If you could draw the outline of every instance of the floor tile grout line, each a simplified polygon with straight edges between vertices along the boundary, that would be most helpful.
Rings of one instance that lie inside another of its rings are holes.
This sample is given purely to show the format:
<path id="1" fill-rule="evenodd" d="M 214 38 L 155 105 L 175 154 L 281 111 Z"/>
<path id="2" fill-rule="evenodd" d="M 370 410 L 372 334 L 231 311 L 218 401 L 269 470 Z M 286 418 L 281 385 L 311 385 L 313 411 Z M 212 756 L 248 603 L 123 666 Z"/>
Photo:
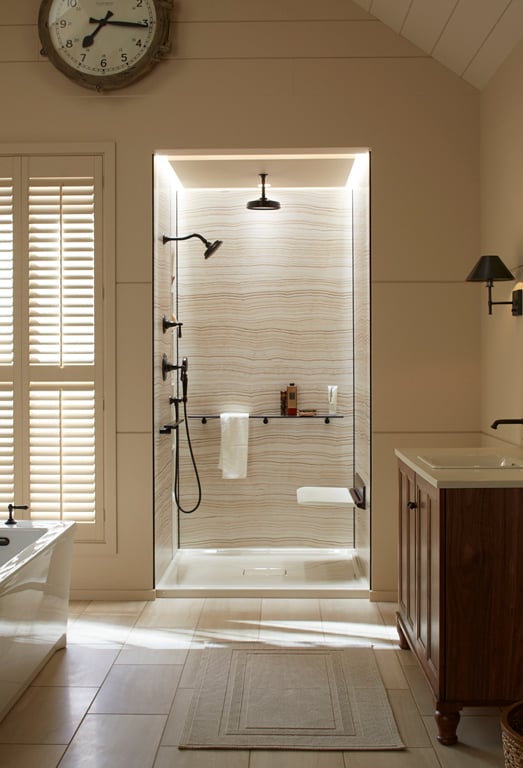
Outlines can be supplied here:
<path id="1" fill-rule="evenodd" d="M 212 611 L 217 609 L 213 603 L 214 598 L 205 598 L 195 603 L 198 609 L 190 613 L 191 619 L 191 623 L 187 622 L 187 628 L 183 631 L 187 631 L 187 640 L 190 633 L 190 641 L 188 646 L 184 647 L 186 653 L 182 667 L 185 667 L 189 659 L 189 650 L 201 650 L 205 647 L 213 644 L 218 638 L 221 645 L 227 646 L 235 643 L 240 645 L 246 641 L 251 642 L 253 638 L 244 638 L 238 639 L 238 637 L 231 638 L 227 636 L 227 629 L 224 629 L 219 626 L 216 630 L 217 637 L 208 637 L 204 639 L 198 636 L 198 625 L 202 618 L 206 607 Z M 423 725 L 423 731 L 427 736 L 430 746 L 422 748 L 429 750 L 434 760 L 434 765 L 443 766 L 447 766 L 446 756 L 441 753 L 433 739 L 434 728 L 429 729 L 433 724 L 431 715 L 422 710 L 422 698 L 414 696 L 414 691 L 413 684 L 407 679 L 407 688 L 388 688 L 387 691 L 408 690 L 414 704 L 415 710 Z M 88 715 L 92 714 L 91 710 L 94 702 L 112 669 L 114 669 L 116 663 L 122 652 L 128 644 L 130 632 L 126 635 L 126 639 L 118 643 L 115 649 L 117 651 L 99 685 L 86 687 L 97 688 L 96 693 L 93 698 L 86 711 L 81 718 L 70 740 L 67 744 L 54 745 L 64 749 L 62 756 L 58 759 L 57 768 L 63 764 L 71 746 L 76 738 L 79 730 L 85 722 Z M 294 638 L 297 647 L 311 647 L 309 623 L 317 625 L 317 619 L 313 617 L 309 621 L 305 618 L 301 619 L 297 622 L 293 622 L 296 626 L 292 629 L 291 634 Z M 317 612 L 320 621 L 322 640 L 321 645 L 333 648 L 337 646 L 339 647 L 339 643 L 332 642 L 332 638 L 329 635 L 325 621 L 325 616 L 326 606 L 323 605 L 322 599 L 314 597 L 309 601 L 309 605 L 317 604 Z M 252 619 L 252 626 L 257 624 L 259 629 L 262 625 L 263 619 L 263 604 L 265 600 L 270 600 L 273 598 L 265 598 L 263 599 L 256 599 L 256 603 L 252 602 L 255 609 Z M 389 605 L 384 606 L 384 611 L 379 603 L 377 604 L 378 614 L 383 627 L 394 628 L 395 624 L 391 620 L 391 609 Z M 159 753 L 170 713 L 163 713 L 164 721 L 159 741 L 153 756 L 151 765 L 144 765 L 143 768 L 153 768 L 158 760 Z M 276 643 L 286 647 L 292 647 L 292 638 L 285 637 L 274 640 L 270 637 L 260 640 L 259 635 L 257 642 L 273 644 Z M 386 643 L 395 653 L 397 658 L 399 650 L 398 641 L 391 638 L 380 641 L 380 647 L 373 650 L 386 650 L 381 643 Z M 131 628 L 136 628 L 141 616 L 149 603 L 144 603 L 134 617 L 131 623 Z M 86 603 L 80 613 L 74 616 L 75 620 L 89 612 L 89 607 L 95 607 L 95 601 L 91 601 Z M 157 626 L 153 614 L 150 618 L 150 626 L 142 627 L 146 632 L 149 628 L 153 632 L 157 629 L 162 629 L 161 625 Z M 171 711 L 179 685 L 181 678 L 181 673 L 175 687 L 171 701 L 169 712 Z M 346 768 L 351 766 L 351 753 L 343 754 L 343 761 Z M 402 665 L 400 670 L 404 673 L 410 667 L 418 669 L 416 664 Z M 250 767 L 253 760 L 253 751 L 250 749 L 246 768 Z M 209 625 L 207 629 L 212 630 L 210 619 L 205 619 L 205 623 Z M 90 643 L 85 644 L 79 643 L 80 647 L 88 648 L 91 647 Z M 344 606 L 345 600 L 340 599 L 340 611 Z M 350 610 L 352 604 L 347 600 L 346 607 Z M 71 685 L 50 686 L 51 687 L 64 688 Z M 110 614 L 108 611 L 107 616 L 107 621 L 110 625 Z M 464 756 L 466 765 L 471 757 Z M 192 600 L 188 599 L 187 604 L 190 609 Z M 491 717 L 492 715 L 485 711 L 485 717 Z M 220 632 L 224 632 L 224 637 L 219 638 Z M 270 613 L 269 608 L 269 604 L 266 604 L 266 610 Z M 21 742 L 20 746 L 25 746 L 27 742 Z M 468 714 L 477 717 L 473 711 Z M 9 742 L 5 742 L 3 746 L 11 744 Z M 45 744 L 32 746 L 47 746 Z M 122 664 L 121 666 L 132 666 L 130 665 Z M 175 606 L 174 599 L 171 605 Z M 110 713 L 116 716 L 119 713 Z M 344 621 L 340 619 L 340 625 Z M 316 641 L 313 645 L 319 645 Z M 488 752 L 484 755 L 488 758 Z M 401 664 L 398 658 L 397 663 Z M 348 646 L 352 645 L 349 641 Z M 291 645 L 288 644 L 291 639 Z"/>

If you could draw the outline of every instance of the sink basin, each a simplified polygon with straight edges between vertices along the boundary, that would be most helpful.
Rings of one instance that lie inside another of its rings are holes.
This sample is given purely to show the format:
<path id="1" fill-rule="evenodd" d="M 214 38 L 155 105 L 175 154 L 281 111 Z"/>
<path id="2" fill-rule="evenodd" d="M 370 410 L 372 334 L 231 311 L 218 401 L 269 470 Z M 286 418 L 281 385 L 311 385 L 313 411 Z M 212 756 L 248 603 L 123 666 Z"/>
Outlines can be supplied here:
<path id="1" fill-rule="evenodd" d="M 506 469 L 523 468 L 523 460 L 501 454 L 494 453 L 490 454 L 431 454 L 417 457 L 433 469 Z"/>

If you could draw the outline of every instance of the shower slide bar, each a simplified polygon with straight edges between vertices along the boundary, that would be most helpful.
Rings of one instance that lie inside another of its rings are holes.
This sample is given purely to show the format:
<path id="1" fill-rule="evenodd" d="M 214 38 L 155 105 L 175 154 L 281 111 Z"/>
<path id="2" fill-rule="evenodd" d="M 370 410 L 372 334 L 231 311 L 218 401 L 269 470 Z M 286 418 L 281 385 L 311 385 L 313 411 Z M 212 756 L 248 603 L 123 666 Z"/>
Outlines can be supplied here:
<path id="1" fill-rule="evenodd" d="M 264 424 L 268 424 L 271 419 L 283 419 L 302 420 L 306 421 L 310 419 L 316 419 L 320 418 L 323 419 L 325 424 L 329 424 L 331 419 L 338 419 L 345 418 L 341 415 L 326 415 L 302 416 L 291 416 L 276 414 L 270 414 L 266 415 L 249 415 L 249 419 L 262 419 Z M 188 419 L 200 419 L 202 424 L 206 424 L 208 419 L 219 419 L 221 415 L 215 414 L 217 415 L 188 415 Z"/>

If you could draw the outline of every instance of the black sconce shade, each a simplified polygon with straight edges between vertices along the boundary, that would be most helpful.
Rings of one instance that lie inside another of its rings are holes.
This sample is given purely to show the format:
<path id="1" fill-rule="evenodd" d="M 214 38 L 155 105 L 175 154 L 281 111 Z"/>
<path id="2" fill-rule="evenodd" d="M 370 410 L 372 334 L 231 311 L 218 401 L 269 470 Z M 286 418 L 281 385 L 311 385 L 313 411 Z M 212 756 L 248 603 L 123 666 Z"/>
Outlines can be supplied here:
<path id="1" fill-rule="evenodd" d="M 488 300 L 489 314 L 492 314 L 492 306 L 500 304 L 508 304 L 512 306 L 512 315 L 518 316 L 523 314 L 523 290 L 519 289 L 512 292 L 512 301 L 492 301 L 492 289 L 494 281 L 515 281 L 515 278 L 502 261 L 498 255 L 484 255 L 479 260 L 467 277 L 465 281 L 476 282 L 485 282 L 488 290 Z"/>
<path id="2" fill-rule="evenodd" d="M 484 255 L 479 260 L 465 280 L 468 281 L 476 281 L 480 282 L 497 281 L 501 281 L 516 280 L 512 274 L 497 255 Z"/>

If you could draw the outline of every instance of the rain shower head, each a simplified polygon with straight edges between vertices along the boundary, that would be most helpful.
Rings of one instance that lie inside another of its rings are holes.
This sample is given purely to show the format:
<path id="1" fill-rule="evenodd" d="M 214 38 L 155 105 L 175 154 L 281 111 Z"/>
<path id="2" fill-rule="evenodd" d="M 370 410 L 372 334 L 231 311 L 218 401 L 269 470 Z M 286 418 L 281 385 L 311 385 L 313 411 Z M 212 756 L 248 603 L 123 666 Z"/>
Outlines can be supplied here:
<path id="1" fill-rule="evenodd" d="M 265 180 L 268 174 L 264 173 L 259 174 L 261 178 L 262 196 L 256 200 L 249 201 L 246 206 L 248 210 L 276 210 L 280 209 L 280 202 L 268 199 L 265 194 Z"/>
<path id="2" fill-rule="evenodd" d="M 195 233 L 187 236 L 179 237 L 163 235 L 162 240 L 163 244 L 166 244 L 167 242 L 174 241 L 186 240 L 195 237 L 201 240 L 201 241 L 206 247 L 204 254 L 205 259 L 209 258 L 222 244 L 223 241 L 219 240 L 216 240 L 212 243 L 205 238 L 201 234 Z"/>

